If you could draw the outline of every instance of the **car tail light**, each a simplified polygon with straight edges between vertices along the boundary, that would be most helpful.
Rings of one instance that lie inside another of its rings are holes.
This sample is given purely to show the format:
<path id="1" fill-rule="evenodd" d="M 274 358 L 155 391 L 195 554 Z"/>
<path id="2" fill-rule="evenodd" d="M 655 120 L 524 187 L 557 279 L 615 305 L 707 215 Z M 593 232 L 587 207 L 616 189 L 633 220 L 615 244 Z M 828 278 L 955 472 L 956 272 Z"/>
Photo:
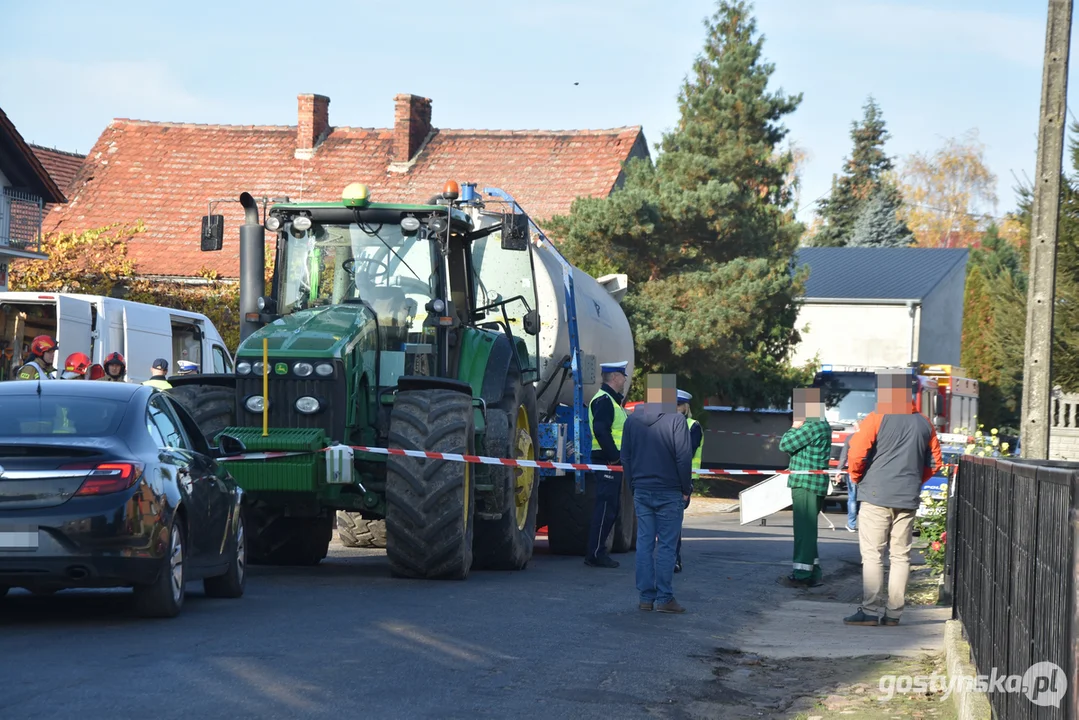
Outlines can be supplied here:
<path id="1" fill-rule="evenodd" d="M 120 462 L 96 463 L 79 463 L 65 466 L 60 469 L 88 469 L 88 475 L 74 496 L 91 496 L 119 492 L 129 488 L 140 478 L 144 467 L 141 463 Z"/>

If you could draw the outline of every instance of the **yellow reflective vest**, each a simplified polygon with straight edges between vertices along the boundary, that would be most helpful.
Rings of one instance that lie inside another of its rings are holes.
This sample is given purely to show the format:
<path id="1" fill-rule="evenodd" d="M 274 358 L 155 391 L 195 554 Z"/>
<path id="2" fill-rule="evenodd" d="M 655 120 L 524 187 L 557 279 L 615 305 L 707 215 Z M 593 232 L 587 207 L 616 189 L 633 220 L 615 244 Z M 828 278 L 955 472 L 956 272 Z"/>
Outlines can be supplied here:
<path id="1" fill-rule="evenodd" d="M 165 380 L 160 378 L 152 378 L 144 382 L 141 384 L 151 386 L 161 390 L 171 389 L 173 386 Z"/>
<path id="2" fill-rule="evenodd" d="M 703 444 L 703 429 L 700 443 L 695 450 L 692 460 L 692 467 L 694 470 L 701 469 L 701 464 Z M 700 425 L 697 421 L 687 416 L 687 423 L 691 433 L 695 425 Z"/>
<path id="3" fill-rule="evenodd" d="M 594 432 L 594 418 L 592 410 L 592 403 L 604 396 L 609 397 L 614 408 L 614 417 L 611 430 L 614 443 L 620 452 L 624 424 L 627 418 L 627 414 L 620 404 L 616 401 L 614 397 L 601 388 L 593 397 L 589 403 L 589 427 L 592 434 L 592 450 L 597 450 L 601 448 L 600 444 Z"/>

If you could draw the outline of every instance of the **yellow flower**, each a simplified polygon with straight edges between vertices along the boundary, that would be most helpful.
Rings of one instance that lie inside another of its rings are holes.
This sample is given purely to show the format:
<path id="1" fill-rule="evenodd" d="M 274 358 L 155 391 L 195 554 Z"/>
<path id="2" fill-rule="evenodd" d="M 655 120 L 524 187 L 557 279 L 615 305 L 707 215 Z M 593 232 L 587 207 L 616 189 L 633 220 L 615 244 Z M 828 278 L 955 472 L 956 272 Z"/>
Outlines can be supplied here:
<path id="1" fill-rule="evenodd" d="M 974 437 L 977 438 L 981 438 L 983 435 L 984 434 L 980 431 L 982 430 L 979 430 L 975 432 Z"/>
<path id="2" fill-rule="evenodd" d="M 974 449 L 975 451 L 976 445 L 974 444 L 970 444 L 966 446 L 965 450 L 965 454 L 973 454 Z"/>
<path id="3" fill-rule="evenodd" d="M 991 442 L 993 446 L 995 446 L 999 445 L 1000 441 L 998 437 L 993 437 Z"/>
<path id="4" fill-rule="evenodd" d="M 993 428 L 991 431 L 991 434 L 995 436 L 996 435 L 998 434 L 998 430 L 997 428 Z"/>
<path id="5" fill-rule="evenodd" d="M 1007 452 L 1007 451 L 1010 447 L 1009 443 L 1005 442 L 1003 443 L 1002 443 L 1000 447 L 1002 452 Z"/>

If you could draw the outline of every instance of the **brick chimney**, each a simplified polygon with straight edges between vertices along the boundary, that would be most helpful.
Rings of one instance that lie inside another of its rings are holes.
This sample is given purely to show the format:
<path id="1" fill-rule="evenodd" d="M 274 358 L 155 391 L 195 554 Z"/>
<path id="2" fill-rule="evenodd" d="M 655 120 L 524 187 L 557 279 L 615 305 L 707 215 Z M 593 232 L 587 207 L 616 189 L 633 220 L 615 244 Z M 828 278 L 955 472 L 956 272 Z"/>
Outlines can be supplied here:
<path id="1" fill-rule="evenodd" d="M 309 159 L 313 157 L 316 147 L 324 139 L 330 128 L 328 114 L 329 97 L 315 94 L 303 94 L 298 96 L 298 125 L 295 155 L 297 159 Z"/>
<path id="2" fill-rule="evenodd" d="M 395 96 L 395 113 L 393 133 L 393 160 L 395 164 L 409 163 L 420 149 L 431 131 L 431 99 L 409 94 L 400 94 Z"/>

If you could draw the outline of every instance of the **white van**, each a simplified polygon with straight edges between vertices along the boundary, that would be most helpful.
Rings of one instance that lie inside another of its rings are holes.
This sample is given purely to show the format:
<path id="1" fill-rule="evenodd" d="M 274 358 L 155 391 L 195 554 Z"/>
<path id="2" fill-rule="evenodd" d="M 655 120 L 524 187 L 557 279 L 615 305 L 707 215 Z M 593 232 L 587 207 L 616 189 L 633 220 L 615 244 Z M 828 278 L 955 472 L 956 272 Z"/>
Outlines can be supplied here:
<path id="1" fill-rule="evenodd" d="M 55 338 L 59 347 L 55 361 L 56 367 L 62 367 L 65 358 L 72 353 L 83 352 L 100 365 L 111 352 L 122 352 L 127 362 L 127 381 L 140 382 L 150 378 L 151 363 L 161 356 L 170 361 L 169 375 L 175 374 L 177 360 L 190 360 L 198 363 L 201 373 L 230 373 L 234 364 L 219 331 L 205 315 L 108 297 L 66 293 L 34 292 L 0 292 L 0 380 L 13 379 L 13 371 L 27 359 L 29 344 L 35 336 L 45 334 Z"/>

